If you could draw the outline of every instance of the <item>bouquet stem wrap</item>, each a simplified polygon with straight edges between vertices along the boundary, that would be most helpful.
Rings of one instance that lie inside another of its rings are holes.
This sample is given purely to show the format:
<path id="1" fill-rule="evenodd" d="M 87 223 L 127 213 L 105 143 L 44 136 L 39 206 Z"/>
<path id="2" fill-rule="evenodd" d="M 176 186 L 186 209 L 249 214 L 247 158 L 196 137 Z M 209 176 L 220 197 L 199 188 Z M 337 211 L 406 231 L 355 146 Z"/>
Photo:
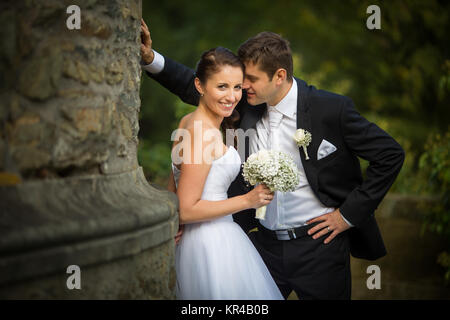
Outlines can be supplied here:
<path id="1" fill-rule="evenodd" d="M 267 206 L 262 206 L 264 207 L 261 207 L 257 209 L 256 208 L 256 213 L 255 217 L 258 219 L 263 220 L 265 220 L 265 218 Z"/>

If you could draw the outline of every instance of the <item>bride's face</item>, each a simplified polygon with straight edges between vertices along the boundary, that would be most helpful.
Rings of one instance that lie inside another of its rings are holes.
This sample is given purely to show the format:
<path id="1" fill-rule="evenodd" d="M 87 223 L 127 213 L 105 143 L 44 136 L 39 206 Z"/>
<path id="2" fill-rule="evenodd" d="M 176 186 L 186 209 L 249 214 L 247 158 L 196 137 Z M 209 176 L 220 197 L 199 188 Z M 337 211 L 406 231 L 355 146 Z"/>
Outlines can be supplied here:
<path id="1" fill-rule="evenodd" d="M 205 84 L 201 84 L 197 78 L 196 81 L 196 85 L 199 92 L 203 95 L 202 99 L 206 106 L 213 112 L 222 117 L 229 117 L 240 100 L 242 96 L 242 92 L 243 72 L 241 68 L 233 66 L 225 65 L 220 68 L 219 72 L 213 74 L 207 79 Z"/>

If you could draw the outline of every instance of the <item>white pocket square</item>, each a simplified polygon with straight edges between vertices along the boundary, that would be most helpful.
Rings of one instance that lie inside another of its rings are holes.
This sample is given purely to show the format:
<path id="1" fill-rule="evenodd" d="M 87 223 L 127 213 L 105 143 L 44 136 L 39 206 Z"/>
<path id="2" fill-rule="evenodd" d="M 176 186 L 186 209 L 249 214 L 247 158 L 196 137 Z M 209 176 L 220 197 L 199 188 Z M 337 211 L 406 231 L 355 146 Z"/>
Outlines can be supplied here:
<path id="1" fill-rule="evenodd" d="M 337 150 L 337 149 L 334 145 L 327 141 L 328 140 L 323 139 L 319 147 L 317 154 L 317 160 L 319 160 L 326 157 Z"/>

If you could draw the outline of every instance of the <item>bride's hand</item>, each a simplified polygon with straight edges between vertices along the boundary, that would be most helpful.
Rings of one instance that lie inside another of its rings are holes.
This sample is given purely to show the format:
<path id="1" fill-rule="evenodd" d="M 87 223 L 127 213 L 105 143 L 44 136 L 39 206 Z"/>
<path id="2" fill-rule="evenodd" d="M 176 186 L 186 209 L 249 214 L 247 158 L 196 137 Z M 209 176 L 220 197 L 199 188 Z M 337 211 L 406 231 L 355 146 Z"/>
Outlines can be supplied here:
<path id="1" fill-rule="evenodd" d="M 183 233 L 184 228 L 184 224 L 180 224 L 179 227 L 178 231 L 175 237 L 175 244 L 178 244 L 180 240 Z"/>
<path id="2" fill-rule="evenodd" d="M 246 194 L 245 195 L 249 204 L 249 207 L 252 208 L 256 209 L 263 206 L 268 205 L 273 198 L 274 197 L 274 193 L 270 191 L 270 190 L 266 185 L 262 184 L 258 185 L 251 191 Z"/>

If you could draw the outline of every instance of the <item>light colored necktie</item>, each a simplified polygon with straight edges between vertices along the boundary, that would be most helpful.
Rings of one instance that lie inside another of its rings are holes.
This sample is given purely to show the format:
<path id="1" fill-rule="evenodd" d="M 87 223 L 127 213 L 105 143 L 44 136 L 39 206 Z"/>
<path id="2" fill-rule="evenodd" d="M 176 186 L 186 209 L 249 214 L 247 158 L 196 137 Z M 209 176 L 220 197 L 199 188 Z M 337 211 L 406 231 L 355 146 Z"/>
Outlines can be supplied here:
<path id="1" fill-rule="evenodd" d="M 278 128 L 280 124 L 283 117 L 283 114 L 279 112 L 279 111 L 272 107 L 268 107 L 269 113 L 269 131 L 268 148 L 274 150 L 278 149 L 277 148 L 277 138 L 276 131 Z"/>

